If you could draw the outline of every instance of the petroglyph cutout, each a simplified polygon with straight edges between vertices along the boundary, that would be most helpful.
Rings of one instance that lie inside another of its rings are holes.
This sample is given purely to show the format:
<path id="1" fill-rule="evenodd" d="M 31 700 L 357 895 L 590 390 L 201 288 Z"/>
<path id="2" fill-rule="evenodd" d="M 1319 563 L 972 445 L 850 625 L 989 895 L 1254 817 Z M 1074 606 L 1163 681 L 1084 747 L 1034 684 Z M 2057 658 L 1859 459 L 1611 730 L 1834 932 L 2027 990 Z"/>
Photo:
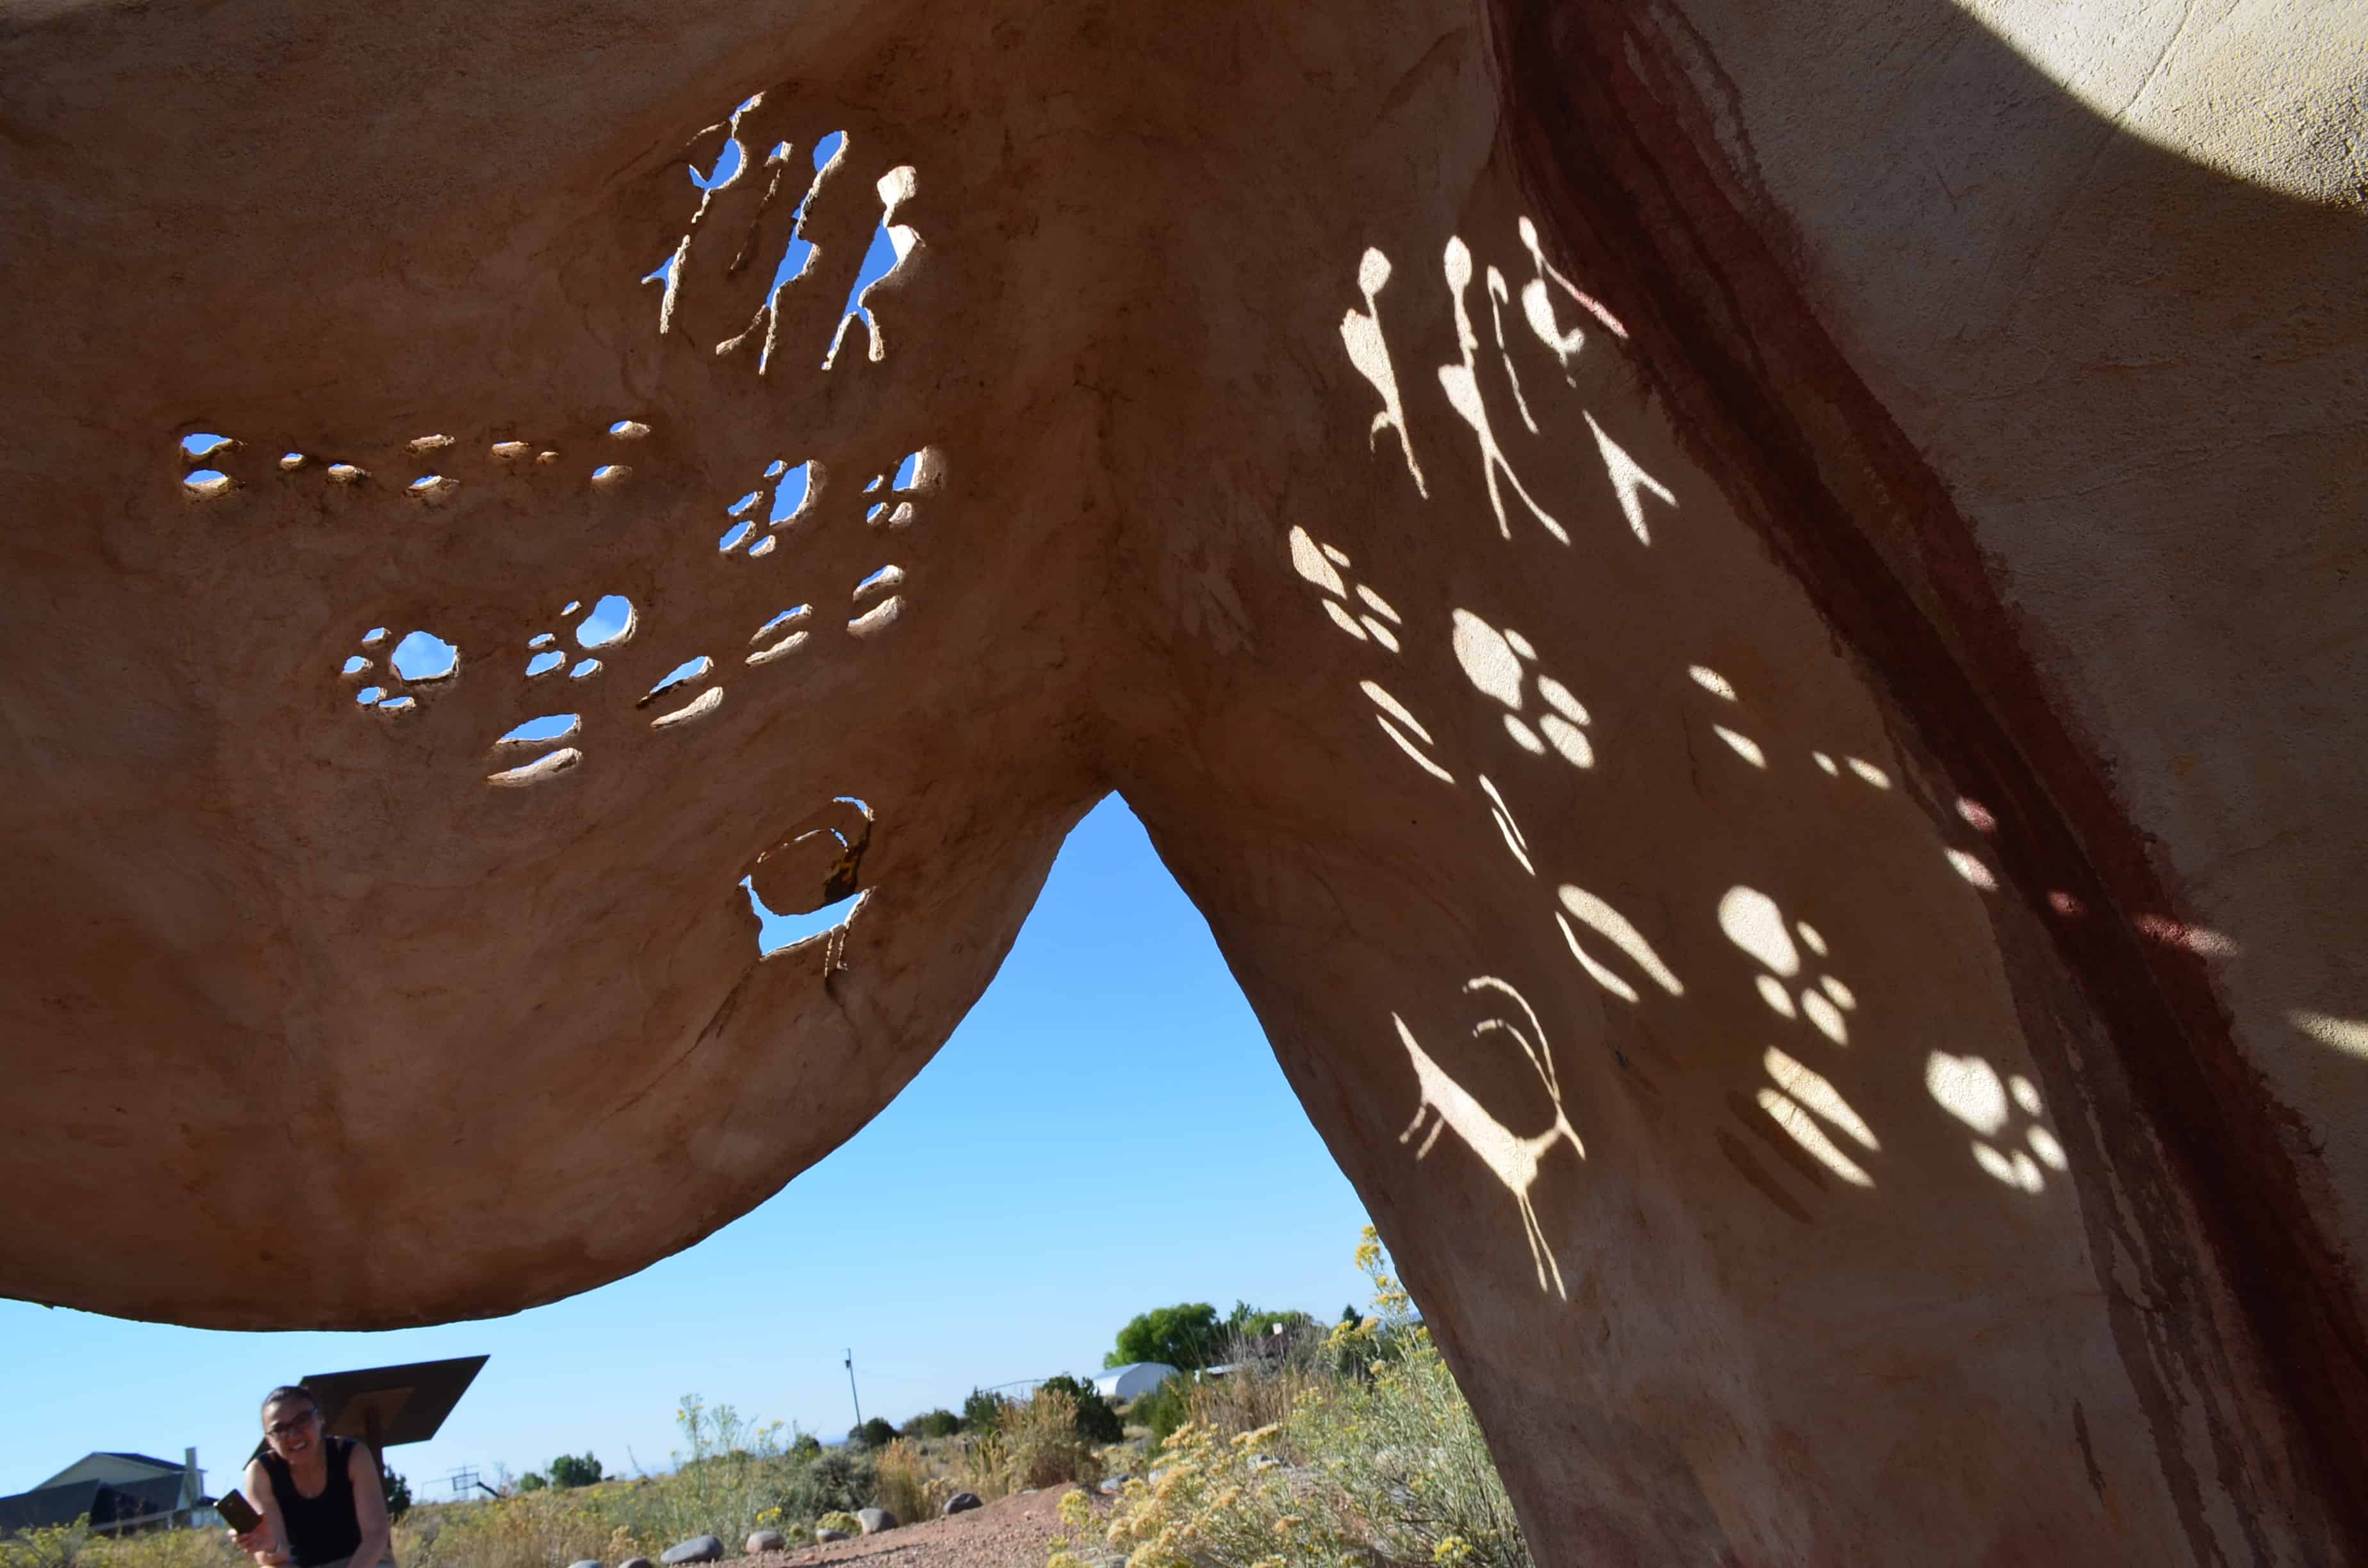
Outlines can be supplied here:
<path id="1" fill-rule="evenodd" d="M 383 674 L 378 659 L 364 653 L 349 654 L 340 665 L 339 678 L 350 681 L 370 675 L 373 680 L 352 692 L 355 706 L 393 715 L 416 711 L 420 692 L 436 689 L 457 676 L 461 665 L 458 648 L 424 630 L 408 632 L 385 654 Z M 386 627 L 371 628 L 359 641 L 365 648 L 376 648 L 389 635 Z"/>
<path id="2" fill-rule="evenodd" d="M 1287 540 L 1294 571 L 1323 593 L 1322 605 L 1333 623 L 1352 637 L 1371 640 L 1395 654 L 1401 651 L 1399 634 L 1403 618 L 1388 600 L 1364 583 L 1351 585 L 1342 573 L 1351 562 L 1347 553 L 1331 545 L 1319 545 L 1303 528 L 1293 527 Z"/>
<path id="3" fill-rule="evenodd" d="M 1496 785 L 1485 774 L 1477 777 L 1477 783 L 1489 802 L 1492 816 L 1508 848 L 1526 873 L 1535 876 L 1535 869 L 1526 838 Z"/>
<path id="4" fill-rule="evenodd" d="M 1559 910 L 1554 916 L 1571 953 L 1586 973 L 1607 992 L 1632 1005 L 1640 1002 L 1640 993 L 1627 980 L 1589 953 L 1570 922 L 1574 920 L 1622 954 L 1651 981 L 1672 996 L 1683 995 L 1685 987 L 1644 936 L 1611 904 L 1582 889 L 1565 883 L 1558 889 Z"/>
<path id="5" fill-rule="evenodd" d="M 791 826 L 773 847 L 760 854 L 739 881 L 760 922 L 758 957 L 768 960 L 824 937 L 824 975 L 844 969 L 845 936 L 871 895 L 862 883 L 861 867 L 875 824 L 869 804 L 857 797 L 842 795 Z"/>
<path id="6" fill-rule="evenodd" d="M 1530 670 L 1538 658 L 1533 645 L 1518 631 L 1496 627 L 1466 609 L 1452 611 L 1452 646 L 1460 667 L 1474 687 L 1503 707 L 1502 722 L 1507 732 L 1524 751 L 1542 756 L 1551 749 L 1576 768 L 1590 768 L 1595 762 L 1594 749 L 1583 728 L 1590 722 L 1588 711 L 1559 679 Z M 1533 688 L 1541 702 L 1534 727 L 1525 714 L 1528 692 Z"/>
<path id="7" fill-rule="evenodd" d="M 573 769 L 582 762 L 582 752 L 571 747 L 553 752 L 525 765 L 487 775 L 487 783 L 500 787 L 519 787 L 543 782 Z"/>
<path id="8" fill-rule="evenodd" d="M 1569 544 L 1569 535 L 1528 492 L 1504 452 L 1480 390 L 1478 344 L 1465 296 L 1473 278 L 1473 259 L 1468 245 L 1459 237 L 1450 239 L 1444 253 L 1444 269 L 1452 302 L 1462 362 L 1439 367 L 1437 374 L 1452 405 L 1472 431 L 1477 443 L 1490 504 L 1503 538 L 1512 538 L 1502 493 L 1506 483 L 1556 542 Z"/>
<path id="9" fill-rule="evenodd" d="M 1586 418 L 1610 477 L 1622 511 L 1637 540 L 1649 546 L 1651 540 L 1640 494 L 1648 491 L 1664 504 L 1676 506 L 1674 493 L 1646 472 L 1603 430 L 1591 413 Z"/>
<path id="10" fill-rule="evenodd" d="M 1382 397 L 1383 408 L 1373 418 L 1369 429 L 1369 451 L 1384 430 L 1395 430 L 1418 494 L 1428 497 L 1427 483 L 1414 450 L 1391 356 L 1381 327 L 1378 294 L 1389 279 L 1393 268 L 1384 253 L 1369 247 L 1360 259 L 1357 283 L 1367 306 L 1365 312 L 1350 311 L 1343 315 L 1339 331 L 1351 363 Z"/>
<path id="11" fill-rule="evenodd" d="M 1629 335 L 1623 324 L 1593 297 L 1581 290 L 1545 260 L 1541 237 L 1533 221 L 1525 215 L 1519 220 L 1517 227 L 1520 242 L 1531 259 L 1536 275 L 1522 288 L 1523 312 L 1536 335 L 1556 355 L 1572 384 L 1576 384 L 1569 367 L 1584 343 L 1584 329 L 1575 328 L 1566 334 L 1560 330 L 1547 280 L 1551 280 L 1616 337 L 1625 340 Z"/>
<path id="12" fill-rule="evenodd" d="M 1429 1119 L 1429 1131 L 1415 1153 L 1417 1161 L 1428 1156 L 1443 1131 L 1452 1129 L 1515 1198 L 1532 1255 L 1539 1288 L 1568 1300 L 1559 1267 L 1535 1211 L 1531 1194 L 1544 1157 L 1557 1142 L 1566 1141 L 1583 1162 L 1586 1148 L 1567 1117 L 1549 1043 L 1532 1008 L 1513 986 L 1493 976 L 1481 976 L 1466 982 L 1463 992 L 1491 994 L 1512 1000 L 1528 1026 L 1498 1015 L 1481 1020 L 1470 1032 L 1475 1041 L 1498 1032 L 1511 1036 L 1541 1079 L 1553 1111 L 1552 1120 L 1544 1131 L 1529 1137 L 1517 1136 L 1493 1116 L 1422 1048 L 1400 1017 L 1391 1017 L 1416 1073 L 1419 1095 L 1415 1115 L 1398 1140 L 1406 1144 Z"/>
<path id="13" fill-rule="evenodd" d="M 870 345 L 868 358 L 876 363 L 883 358 L 886 346 L 882 330 L 868 301 L 871 292 L 901 268 L 921 243 L 915 229 L 894 222 L 898 209 L 917 192 L 916 173 L 909 165 L 893 169 L 876 183 L 884 212 L 860 269 L 821 369 L 831 369 L 851 324 L 860 317 L 866 328 Z"/>
<path id="14" fill-rule="evenodd" d="M 1360 683 L 1360 690 L 1380 710 L 1375 721 L 1391 740 L 1425 771 L 1442 782 L 1452 784 L 1455 777 L 1431 758 L 1427 749 L 1437 745 L 1429 730 L 1396 699 L 1378 684 L 1369 680 Z"/>
<path id="15" fill-rule="evenodd" d="M 2019 1074 L 2001 1078 L 1996 1068 L 1983 1057 L 1934 1051 L 1927 1056 L 1925 1085 L 1934 1102 L 1976 1134 L 1969 1148 L 1976 1166 L 1999 1183 L 2035 1197 L 2045 1189 L 2047 1170 L 2062 1174 L 2069 1165 L 2060 1142 L 2044 1121 L 2044 1105 L 2033 1082 Z"/>
<path id="16" fill-rule="evenodd" d="M 768 637 L 778 637 L 777 641 L 757 648 L 746 655 L 745 662 L 752 665 L 762 665 L 787 654 L 804 643 L 809 636 L 808 631 L 796 624 L 811 615 L 811 605 L 800 604 L 773 617 L 750 638 L 751 643 L 763 643 Z"/>
<path id="17" fill-rule="evenodd" d="M 1822 960 L 1830 955 L 1825 937 L 1804 919 L 1789 921 L 1773 899 L 1757 890 L 1736 885 L 1722 896 L 1715 914 L 1723 934 L 1756 963 L 1753 986 L 1775 1017 L 1788 1024 L 1805 1022 L 1831 1047 L 1848 1047 L 1851 1039 L 1844 1015 L 1858 1006 L 1854 992 L 1830 972 L 1809 976 L 1802 949 Z M 1857 1186 L 1873 1185 L 1864 1169 L 1821 1131 L 1817 1117 L 1851 1131 L 1816 1101 L 1821 1090 L 1797 1090 L 1797 1085 L 1823 1085 L 1827 1081 L 1798 1062 L 1793 1079 L 1770 1068 L 1777 1085 L 1759 1089 L 1757 1104 L 1821 1167 Z M 1878 1148 L 1870 1136 L 1858 1141 L 1868 1150 Z"/>
<path id="18" fill-rule="evenodd" d="M 1508 286 L 1500 269 L 1491 264 L 1485 273 L 1485 285 L 1489 300 L 1493 335 L 1519 413 L 1527 430 L 1533 435 L 1540 434 L 1539 427 L 1527 403 L 1505 335 L 1503 324 L 1503 307 L 1509 300 Z"/>

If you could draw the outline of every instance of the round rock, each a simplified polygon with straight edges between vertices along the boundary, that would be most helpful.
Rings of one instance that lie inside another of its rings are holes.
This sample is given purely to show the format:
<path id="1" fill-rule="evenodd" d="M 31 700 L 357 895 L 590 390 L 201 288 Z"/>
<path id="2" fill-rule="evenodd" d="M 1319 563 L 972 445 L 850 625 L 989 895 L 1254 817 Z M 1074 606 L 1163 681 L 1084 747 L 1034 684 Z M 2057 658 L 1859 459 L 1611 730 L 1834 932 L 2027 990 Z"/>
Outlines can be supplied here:
<path id="1" fill-rule="evenodd" d="M 856 1516 L 862 1527 L 862 1533 L 866 1535 L 880 1533 L 898 1528 L 898 1521 L 893 1514 L 886 1510 L 875 1507 L 859 1510 Z"/>
<path id="2" fill-rule="evenodd" d="M 824 1543 L 845 1540 L 851 1539 L 846 1532 L 830 1528 L 817 1528 L 815 1534 L 816 1543 Z"/>
<path id="3" fill-rule="evenodd" d="M 747 1538 L 745 1548 L 746 1553 L 752 1555 L 759 1552 L 783 1550 L 787 1546 L 786 1539 L 781 1532 L 771 1529 L 757 1529 Z"/>
<path id="4" fill-rule="evenodd" d="M 617 1568 L 655 1568 L 647 1557 L 635 1556 L 625 1560 L 619 1564 Z"/>
<path id="5" fill-rule="evenodd" d="M 661 1553 L 660 1562 L 669 1565 L 719 1561 L 725 1555 L 721 1540 L 713 1535 L 703 1535 L 682 1541 Z"/>
<path id="6" fill-rule="evenodd" d="M 966 1491 L 957 1493 L 947 1499 L 942 1509 L 943 1516 L 948 1517 L 982 1507 L 982 1501 L 976 1494 Z"/>
<path id="7" fill-rule="evenodd" d="M 604 1565 L 598 1560 L 586 1559 L 579 1560 L 569 1565 L 569 1568 L 604 1568 Z"/>

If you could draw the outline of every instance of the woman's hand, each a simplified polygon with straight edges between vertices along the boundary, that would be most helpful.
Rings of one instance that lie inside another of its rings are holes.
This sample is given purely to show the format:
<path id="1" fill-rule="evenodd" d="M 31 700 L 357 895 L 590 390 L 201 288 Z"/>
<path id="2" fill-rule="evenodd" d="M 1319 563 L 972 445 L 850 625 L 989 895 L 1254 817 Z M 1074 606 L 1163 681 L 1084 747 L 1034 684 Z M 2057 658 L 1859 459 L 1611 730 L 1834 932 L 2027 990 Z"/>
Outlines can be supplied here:
<path id="1" fill-rule="evenodd" d="M 228 1532 L 240 1550 L 249 1554 L 261 1568 L 283 1568 L 290 1561 L 289 1554 L 277 1541 L 271 1529 L 267 1522 L 257 1524 L 254 1529 L 243 1532 L 233 1530 Z"/>

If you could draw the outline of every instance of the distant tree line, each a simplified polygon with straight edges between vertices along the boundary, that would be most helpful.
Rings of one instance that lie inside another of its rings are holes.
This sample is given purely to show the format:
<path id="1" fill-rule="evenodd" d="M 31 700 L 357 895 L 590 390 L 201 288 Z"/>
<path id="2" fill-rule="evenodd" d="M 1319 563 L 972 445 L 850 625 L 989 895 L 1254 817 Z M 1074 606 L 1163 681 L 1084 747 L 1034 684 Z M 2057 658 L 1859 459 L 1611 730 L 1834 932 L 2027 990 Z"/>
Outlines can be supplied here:
<path id="1" fill-rule="evenodd" d="M 1237 1300 L 1230 1312 L 1221 1317 L 1211 1302 L 1186 1302 L 1140 1312 L 1119 1330 L 1114 1348 L 1102 1358 L 1106 1369 L 1140 1362 L 1163 1363 L 1188 1372 L 1228 1361 L 1241 1342 L 1269 1337 L 1279 1325 L 1286 1331 L 1315 1327 L 1315 1320 L 1304 1312 L 1260 1309 Z"/>
<path id="2" fill-rule="evenodd" d="M 552 1460 L 544 1472 L 530 1472 L 520 1478 L 518 1485 L 520 1492 L 541 1491 L 546 1488 L 569 1489 L 589 1485 L 604 1479 L 603 1464 L 589 1451 L 580 1456 L 563 1454 Z"/>

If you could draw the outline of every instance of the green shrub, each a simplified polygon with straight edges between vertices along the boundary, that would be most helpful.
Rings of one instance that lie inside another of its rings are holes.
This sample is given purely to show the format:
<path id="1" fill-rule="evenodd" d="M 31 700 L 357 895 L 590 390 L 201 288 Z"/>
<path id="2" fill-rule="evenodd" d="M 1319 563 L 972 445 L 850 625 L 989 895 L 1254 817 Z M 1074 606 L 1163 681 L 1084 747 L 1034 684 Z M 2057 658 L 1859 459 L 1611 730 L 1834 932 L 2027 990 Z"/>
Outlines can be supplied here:
<path id="1" fill-rule="evenodd" d="M 860 1520 L 852 1512 L 835 1511 L 820 1516 L 815 1522 L 817 1529 L 836 1530 L 849 1536 L 857 1536 L 863 1533 Z"/>
<path id="2" fill-rule="evenodd" d="M 849 1429 L 847 1441 L 853 1446 L 868 1449 L 879 1449 L 894 1440 L 898 1434 L 894 1425 L 882 1418 L 874 1416 Z"/>
<path id="3" fill-rule="evenodd" d="M 1087 1442 L 1101 1446 L 1123 1440 L 1123 1425 L 1115 1410 L 1094 1385 L 1062 1373 L 1044 1381 L 1038 1391 L 1055 1390 L 1068 1394 L 1076 1404 L 1076 1433 Z"/>
<path id="4" fill-rule="evenodd" d="M 599 1460 L 588 1451 L 580 1456 L 564 1454 L 553 1460 L 548 1469 L 551 1484 L 560 1488 L 573 1488 L 589 1485 L 602 1480 L 603 1468 Z"/>
<path id="5" fill-rule="evenodd" d="M 981 1434 L 996 1432 L 1001 1429 L 1010 1403 L 998 1394 L 974 1388 L 965 1399 L 961 1421 L 964 1430 Z"/>
<path id="6" fill-rule="evenodd" d="M 962 1418 L 951 1411 L 940 1408 L 915 1416 L 905 1425 L 903 1431 L 905 1436 L 912 1437 L 940 1438 L 952 1436 L 962 1428 Z"/>
<path id="7" fill-rule="evenodd" d="M 1118 1331 L 1114 1349 L 1104 1357 L 1104 1367 L 1112 1368 L 1138 1362 L 1159 1362 L 1190 1370 L 1215 1363 L 1223 1325 L 1213 1306 L 1206 1302 L 1187 1302 L 1141 1312 Z"/>
<path id="8" fill-rule="evenodd" d="M 1188 1417 L 1188 1399 L 1189 1386 L 1181 1377 L 1168 1379 L 1151 1391 L 1140 1396 L 1128 1407 L 1127 1419 L 1149 1429 L 1152 1449 L 1155 1453 Z"/>

